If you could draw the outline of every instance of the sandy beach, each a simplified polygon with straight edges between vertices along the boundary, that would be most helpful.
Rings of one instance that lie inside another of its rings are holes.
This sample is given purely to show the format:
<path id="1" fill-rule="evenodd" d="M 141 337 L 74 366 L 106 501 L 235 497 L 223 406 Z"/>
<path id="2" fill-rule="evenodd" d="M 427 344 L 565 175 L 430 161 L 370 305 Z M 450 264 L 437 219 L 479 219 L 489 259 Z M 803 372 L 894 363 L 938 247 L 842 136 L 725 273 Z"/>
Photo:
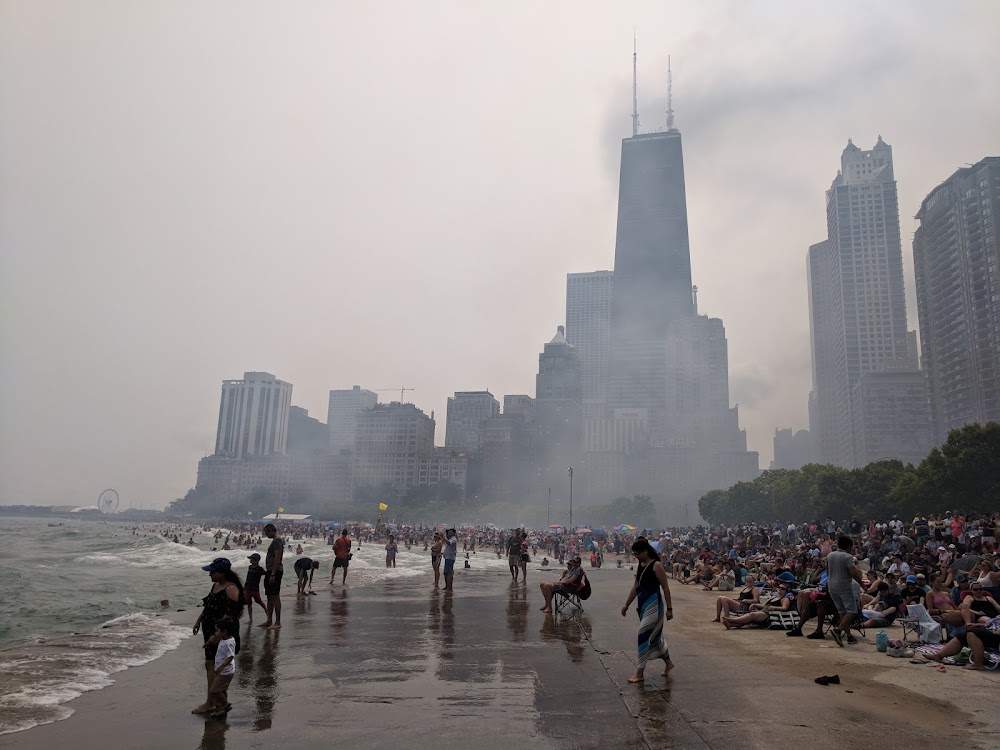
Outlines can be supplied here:
<path id="1" fill-rule="evenodd" d="M 630 583 L 629 571 L 607 568 L 589 572 L 594 590 L 583 614 L 553 618 L 542 615 L 538 581 L 556 576 L 558 571 L 531 572 L 527 588 L 496 572 L 460 571 L 453 597 L 432 589 L 427 577 L 390 580 L 362 588 L 316 585 L 318 596 L 285 595 L 284 628 L 276 632 L 243 625 L 243 645 L 230 698 L 235 707 L 225 722 L 190 715 L 205 693 L 198 636 L 152 663 L 117 674 L 113 686 L 86 694 L 66 705 L 76 712 L 69 719 L 0 738 L 0 747 L 21 750 L 100 747 L 215 750 L 343 742 L 359 748 L 450 747 L 508 748 L 513 736 L 521 746 L 536 748 L 732 747 L 795 748 L 821 741 L 862 748 L 874 737 L 905 737 L 907 748 L 995 747 L 1000 721 L 983 696 L 995 691 L 998 675 L 950 668 L 944 673 L 875 652 L 872 632 L 860 646 L 839 649 L 833 642 L 786 638 L 782 632 L 728 631 L 712 622 L 714 595 L 673 583 L 675 617 L 665 632 L 676 668 L 670 680 L 651 676 L 643 687 L 626 684 L 634 666 L 636 617 L 619 615 Z M 839 673 L 840 686 L 816 686 L 815 676 Z M 186 612 L 169 615 L 177 623 L 190 623 L 197 614 L 193 601 Z M 658 662 L 646 674 L 659 673 Z"/>

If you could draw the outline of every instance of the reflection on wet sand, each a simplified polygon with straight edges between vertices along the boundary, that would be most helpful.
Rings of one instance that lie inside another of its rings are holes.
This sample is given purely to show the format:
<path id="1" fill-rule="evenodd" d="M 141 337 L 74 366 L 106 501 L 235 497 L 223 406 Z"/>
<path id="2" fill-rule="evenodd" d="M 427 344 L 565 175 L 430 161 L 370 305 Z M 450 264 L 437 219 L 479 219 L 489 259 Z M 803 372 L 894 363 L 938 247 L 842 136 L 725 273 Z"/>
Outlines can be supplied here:
<path id="1" fill-rule="evenodd" d="M 507 616 L 506 625 L 514 641 L 523 641 L 527 630 L 528 612 L 528 597 L 527 586 L 511 583 L 506 612 Z"/>
<path id="2" fill-rule="evenodd" d="M 259 658 L 252 674 L 253 682 L 252 693 L 255 704 L 254 711 L 254 731 L 260 731 L 270 729 L 273 721 L 273 714 L 278 692 L 277 667 L 277 659 L 280 631 L 268 631 L 264 636 Z"/>
<path id="3" fill-rule="evenodd" d="M 205 722 L 204 732 L 199 746 L 199 750 L 225 750 L 226 744 L 226 739 L 225 735 L 229 728 L 229 723 L 226 721 L 207 719 Z"/>
<path id="4" fill-rule="evenodd" d="M 331 635 L 335 637 L 333 645 L 342 645 L 339 638 L 345 635 L 346 626 L 348 621 L 349 612 L 348 593 L 347 588 L 336 592 L 331 592 L 330 615 Z"/>
<path id="5" fill-rule="evenodd" d="M 584 638 L 584 633 L 589 631 L 589 621 L 582 612 L 573 617 L 556 618 L 550 613 L 545 613 L 541 632 L 543 639 L 556 639 L 563 642 L 571 661 L 578 663 L 583 661 L 588 645 Z"/>

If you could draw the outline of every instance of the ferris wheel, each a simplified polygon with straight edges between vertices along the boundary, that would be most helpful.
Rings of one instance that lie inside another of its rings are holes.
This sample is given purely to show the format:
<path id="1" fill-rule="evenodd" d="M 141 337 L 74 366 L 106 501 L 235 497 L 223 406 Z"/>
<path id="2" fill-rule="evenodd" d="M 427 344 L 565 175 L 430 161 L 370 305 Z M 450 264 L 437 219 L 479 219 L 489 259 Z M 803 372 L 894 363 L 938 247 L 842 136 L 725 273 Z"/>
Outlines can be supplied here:
<path id="1" fill-rule="evenodd" d="M 115 489 L 105 489 L 99 496 L 97 504 L 101 512 L 107 514 L 111 514 L 117 512 L 120 500 L 119 495 Z"/>

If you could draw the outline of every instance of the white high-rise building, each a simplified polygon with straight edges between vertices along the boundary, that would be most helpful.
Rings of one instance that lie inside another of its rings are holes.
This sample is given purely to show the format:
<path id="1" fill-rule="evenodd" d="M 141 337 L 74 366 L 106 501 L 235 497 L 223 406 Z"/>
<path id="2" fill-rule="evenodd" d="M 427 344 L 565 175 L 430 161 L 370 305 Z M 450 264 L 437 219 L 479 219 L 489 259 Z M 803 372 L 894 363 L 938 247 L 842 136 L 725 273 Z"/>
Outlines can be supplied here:
<path id="1" fill-rule="evenodd" d="M 239 459 L 251 456 L 260 456 L 286 453 L 286 447 L 292 384 L 276 379 L 274 375 L 264 372 L 246 372 L 242 380 L 223 380 L 215 455 Z"/>
<path id="2" fill-rule="evenodd" d="M 328 422 L 330 445 L 331 452 L 336 454 L 343 450 L 354 450 L 358 415 L 362 412 L 374 408 L 378 402 L 377 394 L 371 391 L 363 389 L 355 384 L 352 389 L 331 390 L 329 395 Z"/>
<path id="3" fill-rule="evenodd" d="M 873 149 L 864 152 L 849 140 L 841 158 L 841 168 L 826 195 L 828 241 L 812 246 L 808 257 L 813 357 L 814 415 L 818 423 L 811 426 L 819 449 L 818 460 L 841 466 L 864 465 L 866 452 L 855 434 L 856 427 L 873 419 L 874 402 L 866 396 L 867 420 L 853 405 L 864 374 L 917 367 L 907 330 L 897 192 L 891 147 L 879 137 Z M 881 455 L 893 452 L 881 447 Z"/>
<path id="4" fill-rule="evenodd" d="M 583 413 L 586 419 L 600 419 L 605 417 L 611 315 L 614 285 L 614 275 L 612 271 L 603 270 L 594 272 L 567 274 L 566 319 L 566 339 L 577 351 L 580 357 Z"/>

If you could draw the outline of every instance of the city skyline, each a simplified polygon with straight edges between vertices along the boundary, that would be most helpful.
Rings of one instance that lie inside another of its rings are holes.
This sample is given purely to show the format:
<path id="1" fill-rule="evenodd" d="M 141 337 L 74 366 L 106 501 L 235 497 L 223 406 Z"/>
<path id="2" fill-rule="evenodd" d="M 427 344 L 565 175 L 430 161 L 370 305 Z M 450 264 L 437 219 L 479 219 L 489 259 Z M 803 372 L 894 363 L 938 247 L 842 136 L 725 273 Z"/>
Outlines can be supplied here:
<path id="1" fill-rule="evenodd" d="M 294 404 L 325 415 L 331 388 L 411 386 L 407 398 L 443 423 L 447 397 L 459 390 L 488 388 L 495 394 L 532 393 L 538 344 L 564 323 L 566 273 L 613 267 L 619 142 L 630 132 L 631 29 L 639 26 L 639 131 L 665 123 L 666 55 L 672 54 L 676 118 L 684 136 L 692 268 L 703 312 L 726 321 L 732 398 L 762 466 L 768 466 L 775 427 L 806 428 L 810 370 L 804 248 L 823 237 L 822 191 L 829 185 L 831 158 L 848 138 L 870 145 L 880 133 L 894 146 L 908 322 L 917 328 L 912 249 L 913 219 L 925 197 L 959 168 L 997 154 L 1000 110 L 990 77 L 1000 55 L 988 41 L 1000 11 L 986 2 L 946 10 L 929 3 L 845 4 L 836 11 L 756 12 L 724 6 L 626 11 L 597 8 L 572 21 L 548 8 L 536 30 L 496 12 L 469 10 L 460 33 L 431 13 L 385 21 L 363 9 L 330 40 L 332 15 L 249 16 L 242 40 L 225 37 L 226 13 L 205 8 L 204 28 L 220 30 L 180 52 L 175 42 L 192 19 L 169 11 L 127 29 L 109 23 L 111 4 L 78 9 L 43 42 L 18 30 L 45 21 L 45 11 L 24 5 L 5 9 L 0 32 L 0 91 L 10 116 L 0 136 L 3 266 L 3 386 L 0 503 L 74 503 L 112 485 L 137 504 L 162 506 L 194 485 L 194 466 L 214 448 L 220 380 L 259 368 L 295 385 Z M 845 58 L 862 14 L 886 19 L 877 45 L 861 46 Z M 258 42 L 273 35 L 304 51 L 257 59 Z M 414 24 L 421 47 L 449 48 L 448 60 L 407 53 Z M 108 67 L 125 44 L 137 58 L 127 71 Z M 363 53 L 372 63 L 364 76 L 347 63 Z M 927 116 L 928 89 L 938 116 Z M 450 67 L 457 54 L 468 70 Z"/>

